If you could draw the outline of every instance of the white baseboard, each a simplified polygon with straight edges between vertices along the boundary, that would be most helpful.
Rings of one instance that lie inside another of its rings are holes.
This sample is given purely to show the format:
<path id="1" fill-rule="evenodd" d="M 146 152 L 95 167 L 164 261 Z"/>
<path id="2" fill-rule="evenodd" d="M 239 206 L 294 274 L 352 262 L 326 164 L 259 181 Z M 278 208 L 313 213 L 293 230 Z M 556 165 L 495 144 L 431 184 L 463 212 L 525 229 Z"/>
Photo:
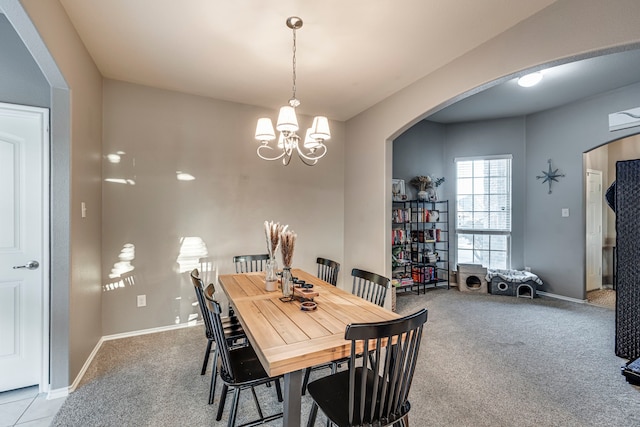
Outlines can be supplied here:
<path id="1" fill-rule="evenodd" d="M 588 301 L 585 299 L 578 299 L 555 294 L 542 291 L 537 291 L 537 294 L 548 297 L 553 298 L 559 299 L 572 302 L 584 304 Z"/>
<path id="2" fill-rule="evenodd" d="M 74 392 L 87 370 L 104 341 L 104 337 L 99 339 L 99 340 L 82 367 L 75 379 L 71 385 L 68 389 L 69 393 Z"/>
<path id="3" fill-rule="evenodd" d="M 192 321 L 192 322 L 183 323 L 172 325 L 141 330 L 128 332 L 109 335 L 103 336 L 101 340 L 105 341 L 124 338 L 136 336 L 167 331 L 185 328 L 194 326 L 198 324 L 202 324 L 202 322 L 196 322 Z"/>
<path id="4" fill-rule="evenodd" d="M 109 335 L 101 337 L 85 362 L 72 384 L 68 388 L 53 390 L 49 392 L 47 399 L 51 399 L 59 397 L 64 397 L 75 390 L 79 384 L 90 365 L 103 343 L 106 341 L 155 333 L 191 327 L 203 323 L 200 321 L 198 322 L 192 321 L 190 322 L 160 327 Z M 56 397 L 50 397 L 55 393 Z"/>
<path id="5" fill-rule="evenodd" d="M 49 390 L 47 394 L 46 399 L 49 400 L 67 397 L 68 396 L 70 391 L 70 387 L 65 387 L 63 388 L 56 389 L 52 390 Z"/>

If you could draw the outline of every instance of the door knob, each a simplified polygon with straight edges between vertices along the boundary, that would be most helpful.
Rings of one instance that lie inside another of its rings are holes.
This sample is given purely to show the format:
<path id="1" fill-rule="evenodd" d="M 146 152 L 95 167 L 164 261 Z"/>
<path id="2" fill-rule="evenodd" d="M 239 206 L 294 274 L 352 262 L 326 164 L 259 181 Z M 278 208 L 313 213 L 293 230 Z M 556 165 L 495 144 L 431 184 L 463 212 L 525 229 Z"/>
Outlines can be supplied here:
<path id="1" fill-rule="evenodd" d="M 39 263 L 37 261 L 33 260 L 28 262 L 24 265 L 20 266 L 14 266 L 13 269 L 25 269 L 34 270 L 38 268 L 39 267 Z"/>

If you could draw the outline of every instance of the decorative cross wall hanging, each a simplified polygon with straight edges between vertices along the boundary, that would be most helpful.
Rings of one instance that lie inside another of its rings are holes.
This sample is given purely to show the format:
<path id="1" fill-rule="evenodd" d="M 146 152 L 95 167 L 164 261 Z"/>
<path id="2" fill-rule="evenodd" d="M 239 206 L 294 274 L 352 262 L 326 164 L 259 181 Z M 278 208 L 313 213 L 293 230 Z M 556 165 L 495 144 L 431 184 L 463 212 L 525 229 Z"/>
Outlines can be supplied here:
<path id="1" fill-rule="evenodd" d="M 565 177 L 565 174 L 559 174 L 558 169 L 552 170 L 551 159 L 548 159 L 548 171 L 542 171 L 543 175 L 535 177 L 538 179 L 544 179 L 541 183 L 548 183 L 549 188 L 548 195 L 552 193 L 551 185 L 552 181 L 559 182 L 557 178 L 561 177 Z"/>

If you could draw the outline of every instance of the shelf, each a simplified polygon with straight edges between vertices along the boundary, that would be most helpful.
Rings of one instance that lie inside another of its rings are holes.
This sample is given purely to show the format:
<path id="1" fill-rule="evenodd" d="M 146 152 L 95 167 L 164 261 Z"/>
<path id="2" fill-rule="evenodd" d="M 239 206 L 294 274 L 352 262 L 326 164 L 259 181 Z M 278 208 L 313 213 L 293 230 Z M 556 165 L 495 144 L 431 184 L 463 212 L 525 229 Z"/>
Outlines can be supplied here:
<path id="1" fill-rule="evenodd" d="M 406 201 L 393 201 L 392 224 L 392 242 L 403 240 L 402 243 L 392 243 L 395 261 L 392 266 L 393 278 L 397 280 L 403 277 L 414 279 L 412 284 L 394 286 L 399 293 L 413 292 L 418 294 L 426 289 L 446 285 L 449 289 L 449 220 L 448 201 L 430 201 L 408 200 Z M 440 258 L 436 261 L 424 263 L 424 259 L 434 259 L 434 254 Z M 400 258 L 405 261 L 401 263 L 397 262 Z"/>

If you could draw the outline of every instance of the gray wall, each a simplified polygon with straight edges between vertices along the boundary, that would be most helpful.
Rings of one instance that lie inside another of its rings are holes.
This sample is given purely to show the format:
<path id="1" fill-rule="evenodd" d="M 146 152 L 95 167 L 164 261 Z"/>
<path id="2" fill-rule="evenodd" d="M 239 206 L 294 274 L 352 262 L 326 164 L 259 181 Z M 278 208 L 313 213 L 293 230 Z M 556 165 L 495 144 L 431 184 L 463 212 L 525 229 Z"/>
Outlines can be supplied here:
<path id="1" fill-rule="evenodd" d="M 50 89 L 49 84 L 30 53 L 4 14 L 0 14 L 0 102 L 43 107 L 50 107 Z"/>
<path id="2" fill-rule="evenodd" d="M 234 272 L 233 255 L 266 253 L 263 221 L 272 220 L 286 224 L 298 234 L 293 265 L 311 272 L 316 270 L 316 257 L 321 256 L 343 263 L 344 171 L 344 123 L 331 121 L 332 137 L 328 142 L 328 154 L 313 167 L 307 167 L 295 156 L 286 168 L 280 161 L 266 162 L 256 155 L 257 143 L 253 137 L 256 120 L 262 116 L 277 117 L 277 112 L 255 107 L 110 80 L 104 80 L 104 121 L 103 156 L 124 151 L 120 163 L 103 162 L 103 179 L 132 179 L 136 185 L 103 182 L 103 256 L 102 331 L 105 335 L 184 323 L 198 317 L 199 308 L 193 305 L 195 295 L 187 272 L 200 265 L 177 263 L 184 250 L 182 243 L 186 237 L 198 237 L 206 244 L 207 254 L 216 260 L 221 273 Z M 135 244 L 135 258 L 132 262 L 135 285 L 112 287 L 108 277 L 126 243 Z M 191 181 L 177 181 L 176 171 L 187 172 L 196 178 Z M 147 295 L 147 307 L 136 308 L 136 295 Z M 338 282 L 346 281 L 349 273 L 342 270 Z M 299 117 L 301 124 L 312 122 L 310 117 Z"/>
<path id="3" fill-rule="evenodd" d="M 508 119 L 447 125 L 426 121 L 421 121 L 394 141 L 393 152 L 394 177 L 408 180 L 419 174 L 432 174 L 445 177 L 447 181 L 439 189 L 439 198 L 451 201 L 450 229 L 455 230 L 455 166 L 454 159 L 458 157 L 513 154 L 513 175 L 512 188 L 513 192 L 512 209 L 511 263 L 513 268 L 520 268 L 524 267 L 523 244 L 524 211 L 523 206 L 525 200 L 523 171 L 525 163 L 525 122 L 523 118 Z M 455 234 L 451 233 L 451 251 L 455 255 Z M 455 269 L 455 265 L 451 265 L 450 269 Z"/>
<path id="4" fill-rule="evenodd" d="M 525 257 L 527 264 L 544 279 L 546 291 L 578 299 L 585 299 L 585 234 L 583 153 L 604 143 L 637 133 L 639 129 L 633 128 L 612 132 L 608 131 L 608 114 L 614 112 L 640 106 L 640 84 L 635 84 L 573 104 L 529 116 L 527 120 L 527 155 L 526 203 L 527 211 L 525 229 L 526 238 Z M 550 196 L 535 177 L 539 170 L 545 167 L 549 157 L 565 176 L 554 188 Z M 569 208 L 570 216 L 566 218 L 561 217 L 561 208 Z"/>
<path id="5" fill-rule="evenodd" d="M 421 121 L 393 141 L 393 178 L 405 180 L 406 193 L 409 199 L 415 199 L 418 191 L 410 185 L 409 181 L 417 175 L 426 175 L 440 177 L 444 176 L 443 157 L 444 153 L 445 127 L 440 124 L 427 121 Z M 448 183 L 446 180 L 437 190 L 439 195 L 443 195 Z"/>
<path id="6" fill-rule="evenodd" d="M 528 266 L 545 281 L 544 290 L 551 293 L 581 300 L 585 298 L 585 252 L 584 167 L 589 165 L 582 155 L 593 148 L 617 139 L 637 133 L 639 129 L 634 128 L 613 132 L 608 131 L 608 113 L 640 106 L 640 83 L 561 107 L 525 117 L 469 123 L 446 125 L 443 142 L 444 175 L 452 180 L 455 174 L 453 161 L 455 157 L 507 154 L 513 154 L 513 200 L 512 269 Z M 566 177 L 553 184 L 552 194 L 548 194 L 548 186 L 535 178 L 542 170 L 546 170 L 548 158 Z M 395 176 L 404 167 L 401 159 L 411 159 L 411 154 L 402 149 L 397 163 L 395 155 L 403 140 L 399 138 L 394 143 L 394 166 Z M 415 127 L 414 140 L 420 140 L 420 130 L 424 132 L 425 138 L 433 136 L 432 128 L 421 125 Z M 455 198 L 455 187 L 450 185 L 444 196 L 451 200 Z M 569 208 L 570 217 L 561 217 L 561 208 Z M 606 159 L 596 162 L 606 171 Z M 413 144 L 411 150 L 422 150 Z M 432 152 L 428 146 L 424 152 Z M 413 154 L 417 158 L 423 154 Z"/>
<path id="7" fill-rule="evenodd" d="M 525 196 L 523 172 L 525 168 L 525 123 L 523 117 L 498 120 L 448 125 L 447 128 L 443 162 L 445 167 L 445 175 L 453 180 L 456 175 L 454 159 L 458 157 L 466 157 L 509 154 L 513 155 L 512 166 L 512 222 L 511 245 L 511 267 L 520 269 L 524 267 L 523 245 L 524 241 L 524 219 L 525 211 L 524 206 Z M 447 198 L 453 202 L 451 210 L 455 212 L 455 185 L 450 185 L 446 194 Z M 455 254 L 456 242 L 452 237 L 452 248 Z M 452 231 L 455 226 L 455 222 L 452 223 Z M 456 216 L 451 214 L 452 221 Z"/>

